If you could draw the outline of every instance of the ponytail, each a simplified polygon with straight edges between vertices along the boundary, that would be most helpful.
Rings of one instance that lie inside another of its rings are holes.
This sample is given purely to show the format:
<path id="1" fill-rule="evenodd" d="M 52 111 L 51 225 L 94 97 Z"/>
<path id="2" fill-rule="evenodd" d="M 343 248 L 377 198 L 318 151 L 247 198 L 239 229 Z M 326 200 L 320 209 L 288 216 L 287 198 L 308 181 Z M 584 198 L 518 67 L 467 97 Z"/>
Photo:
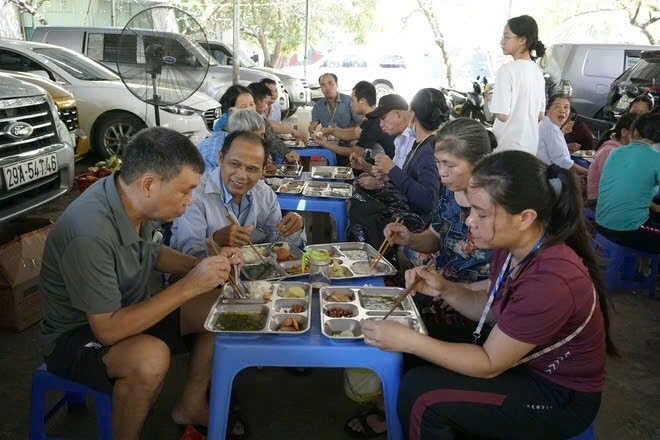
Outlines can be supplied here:
<path id="1" fill-rule="evenodd" d="M 620 140 L 622 135 L 622 130 L 626 129 L 632 132 L 631 128 L 634 122 L 638 115 L 629 112 L 622 115 L 619 119 L 614 127 L 603 134 L 595 150 L 597 150 L 607 141 L 611 139 L 615 139 Z"/>
<path id="2" fill-rule="evenodd" d="M 546 52 L 546 47 L 540 40 L 536 42 L 536 44 L 531 48 L 530 55 L 533 60 L 535 60 L 544 57 Z M 535 52 L 533 53 L 535 54 L 531 54 L 531 51 Z"/>
<path id="3" fill-rule="evenodd" d="M 549 222 L 545 225 L 550 239 L 548 244 L 559 243 L 563 242 L 576 252 L 588 270 L 597 295 L 604 320 L 606 333 L 606 349 L 608 354 L 618 356 L 618 351 L 611 338 L 609 327 L 609 314 L 607 292 L 601 270 L 592 243 L 592 239 L 583 214 L 583 200 L 581 194 L 581 184 L 578 177 L 575 173 L 553 164 L 547 167 L 548 184 L 556 195 L 552 208 Z"/>
<path id="4" fill-rule="evenodd" d="M 507 151 L 490 155 L 479 161 L 474 170 L 470 186 L 485 189 L 497 204 L 513 215 L 527 209 L 535 210 L 547 233 L 548 239 L 544 246 L 549 246 L 558 243 L 565 243 L 580 257 L 588 271 L 597 294 L 604 321 L 606 336 L 606 349 L 608 354 L 618 356 L 618 350 L 611 339 L 609 327 L 609 313 L 606 289 L 583 213 L 583 203 L 581 195 L 581 185 L 576 174 L 553 164 L 548 166 L 531 154 L 519 151 Z"/>
<path id="5" fill-rule="evenodd" d="M 536 59 L 541 58 L 545 55 L 546 51 L 545 45 L 539 40 L 538 33 L 538 25 L 534 18 L 528 15 L 522 15 L 508 20 L 507 24 L 512 32 L 519 37 L 524 37 L 526 40 L 526 50 L 529 51 L 531 59 L 535 61 Z"/>

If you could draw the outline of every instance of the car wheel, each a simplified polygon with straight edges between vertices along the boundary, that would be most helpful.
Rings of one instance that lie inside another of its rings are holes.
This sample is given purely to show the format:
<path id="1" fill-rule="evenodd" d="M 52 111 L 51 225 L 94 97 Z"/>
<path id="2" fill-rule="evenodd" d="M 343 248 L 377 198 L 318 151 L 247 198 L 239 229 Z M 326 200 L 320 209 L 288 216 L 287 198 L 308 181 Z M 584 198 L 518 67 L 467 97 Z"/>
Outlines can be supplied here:
<path id="1" fill-rule="evenodd" d="M 387 83 L 381 82 L 375 82 L 374 85 L 376 89 L 377 99 L 378 100 L 383 96 L 394 93 L 394 89 L 389 85 Z"/>
<path id="2" fill-rule="evenodd" d="M 100 123 L 96 132 L 94 147 L 97 154 L 102 158 L 106 159 L 114 155 L 121 155 L 121 153 L 128 143 L 141 129 L 145 128 L 144 122 L 139 118 L 133 115 L 124 113 L 114 113 L 106 116 Z"/>

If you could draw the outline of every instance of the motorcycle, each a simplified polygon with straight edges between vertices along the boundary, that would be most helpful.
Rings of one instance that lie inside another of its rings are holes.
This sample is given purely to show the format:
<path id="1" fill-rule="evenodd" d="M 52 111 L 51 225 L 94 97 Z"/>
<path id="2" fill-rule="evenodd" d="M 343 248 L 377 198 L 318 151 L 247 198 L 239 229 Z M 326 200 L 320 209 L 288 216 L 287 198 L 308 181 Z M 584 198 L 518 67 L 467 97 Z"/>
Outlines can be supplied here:
<path id="1" fill-rule="evenodd" d="M 492 121 L 492 117 L 487 105 L 487 98 L 492 92 L 492 87 L 488 82 L 487 77 L 482 78 L 478 75 L 476 79 L 472 84 L 472 91 L 466 93 L 451 89 L 445 90 L 451 97 L 453 108 L 453 117 L 466 117 L 477 120 L 486 126 L 490 126 Z"/>

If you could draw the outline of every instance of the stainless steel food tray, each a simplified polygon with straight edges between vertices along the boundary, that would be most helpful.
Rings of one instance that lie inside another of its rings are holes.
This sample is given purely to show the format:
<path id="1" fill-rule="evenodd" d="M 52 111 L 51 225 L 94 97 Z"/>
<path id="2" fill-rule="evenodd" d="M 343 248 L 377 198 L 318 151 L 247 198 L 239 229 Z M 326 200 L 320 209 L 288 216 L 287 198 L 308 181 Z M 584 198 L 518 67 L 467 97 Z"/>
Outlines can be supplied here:
<path id="1" fill-rule="evenodd" d="M 287 273 L 283 265 L 295 261 L 301 262 L 302 256 L 302 251 L 294 246 L 289 246 L 290 260 L 279 262 L 277 261 L 276 250 L 278 245 L 283 245 L 283 242 L 276 243 L 270 256 L 264 258 L 269 265 L 270 269 L 264 269 L 263 263 L 259 257 L 255 255 L 251 248 L 247 246 L 241 248 L 244 261 L 244 265 L 241 271 L 242 277 L 246 280 L 252 281 L 261 280 L 280 280 L 287 277 Z M 263 251 L 271 244 L 268 243 L 254 245 L 255 249 L 263 255 Z"/>
<path id="2" fill-rule="evenodd" d="M 263 334 L 298 335 L 309 331 L 311 319 L 311 287 L 309 283 L 295 282 L 272 283 L 272 293 L 271 300 L 260 303 L 258 299 L 246 300 L 233 299 L 234 293 L 231 286 L 225 285 L 221 295 L 212 307 L 205 321 L 204 328 L 210 332 L 234 334 Z M 263 328 L 259 330 L 223 330 L 218 321 L 229 313 L 242 314 L 261 314 L 260 318 L 263 322 Z M 294 319 L 301 328 L 297 331 L 278 331 L 279 326 L 289 318 Z M 291 297 L 285 295 L 291 287 L 301 287 L 306 294 L 303 298 Z M 297 313 L 291 313 L 290 308 L 296 304 L 303 306 L 303 312 Z M 248 287 L 254 283 L 244 282 Z"/>
<path id="3" fill-rule="evenodd" d="M 264 177 L 298 177 L 302 174 L 303 169 L 302 165 L 294 164 L 290 165 L 286 164 L 284 165 L 278 165 L 277 169 L 274 173 L 270 174 L 264 173 Z"/>
<path id="4" fill-rule="evenodd" d="M 312 179 L 339 180 L 351 180 L 355 178 L 352 168 L 348 167 L 326 166 L 315 166 L 311 168 L 311 175 Z"/>
<path id="5" fill-rule="evenodd" d="M 283 140 L 283 144 L 289 148 L 306 148 L 307 145 L 303 142 L 298 141 L 294 139 L 285 139 L 287 140 Z"/>
<path id="6" fill-rule="evenodd" d="M 348 242 L 344 243 L 311 245 L 306 247 L 306 250 L 321 249 L 329 250 L 333 260 L 333 266 L 340 266 L 343 274 L 344 275 L 340 276 L 338 270 L 332 279 L 356 279 L 374 276 L 385 276 L 397 274 L 397 269 L 385 258 L 382 257 L 374 271 L 369 271 L 369 265 L 373 258 L 377 257 L 377 252 L 373 247 L 366 243 L 354 242 Z M 293 266 L 298 267 L 302 265 L 300 261 L 295 260 L 279 264 L 286 272 L 285 278 L 289 278 L 302 276 L 307 274 L 291 272 Z"/>
<path id="7" fill-rule="evenodd" d="M 334 182 L 324 182 L 316 181 L 314 182 L 306 182 L 302 192 L 304 196 L 312 197 L 348 199 L 352 197 L 353 193 L 353 184 Z"/>
<path id="8" fill-rule="evenodd" d="M 355 340 L 363 338 L 360 320 L 377 320 L 382 319 L 394 303 L 397 297 L 403 293 L 405 289 L 393 287 L 351 287 L 329 286 L 320 289 L 320 313 L 321 331 L 326 337 L 336 340 Z M 401 305 L 388 319 L 400 322 L 423 334 L 427 335 L 427 330 L 412 299 L 409 295 Z M 333 317 L 328 315 L 328 310 L 335 308 L 349 311 L 352 316 L 348 317 Z M 349 296 L 349 301 L 341 302 L 336 300 L 332 295 L 343 294 Z M 353 335 L 337 336 L 336 332 L 348 331 Z"/>
<path id="9" fill-rule="evenodd" d="M 267 184 L 277 193 L 286 194 L 298 194 L 302 193 L 304 186 L 305 182 L 300 180 L 296 180 L 291 178 L 278 178 L 274 177 L 264 179 Z"/>
<path id="10" fill-rule="evenodd" d="M 257 264 L 261 263 L 261 259 L 256 255 L 255 256 L 250 246 L 244 246 L 240 248 L 243 256 L 244 264 L 249 265 Z M 272 255 L 274 255 L 279 246 L 289 246 L 289 252 L 294 260 L 298 260 L 302 258 L 302 251 L 296 247 L 284 242 L 276 242 L 272 249 Z M 253 245 L 255 249 L 263 255 L 265 251 L 272 243 L 262 243 Z"/>

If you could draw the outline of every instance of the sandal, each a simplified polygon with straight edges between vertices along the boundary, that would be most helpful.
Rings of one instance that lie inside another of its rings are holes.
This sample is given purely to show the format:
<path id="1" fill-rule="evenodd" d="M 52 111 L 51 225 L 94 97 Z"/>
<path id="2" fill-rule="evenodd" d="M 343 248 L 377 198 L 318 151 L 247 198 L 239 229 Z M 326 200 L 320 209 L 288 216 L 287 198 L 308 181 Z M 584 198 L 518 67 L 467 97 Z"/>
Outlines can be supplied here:
<path id="1" fill-rule="evenodd" d="M 237 411 L 230 410 L 227 426 L 228 431 L 226 436 L 226 440 L 245 440 L 248 436 L 248 432 L 247 425 L 240 416 Z M 180 440 L 206 440 L 208 436 L 208 427 L 201 425 L 179 425 L 180 430 L 183 435 Z M 238 424 L 243 428 L 243 434 L 235 434 L 233 433 Z"/>
<path id="2" fill-rule="evenodd" d="M 387 430 L 380 432 L 375 432 L 367 422 L 367 418 L 372 415 L 376 415 L 385 422 L 385 416 L 384 412 L 376 408 L 373 408 L 357 416 L 353 417 L 346 422 L 344 426 L 344 430 L 346 434 L 353 438 L 363 439 L 376 438 L 387 434 Z M 363 431 L 357 431 L 351 426 L 351 422 L 356 419 L 359 421 Z"/>

